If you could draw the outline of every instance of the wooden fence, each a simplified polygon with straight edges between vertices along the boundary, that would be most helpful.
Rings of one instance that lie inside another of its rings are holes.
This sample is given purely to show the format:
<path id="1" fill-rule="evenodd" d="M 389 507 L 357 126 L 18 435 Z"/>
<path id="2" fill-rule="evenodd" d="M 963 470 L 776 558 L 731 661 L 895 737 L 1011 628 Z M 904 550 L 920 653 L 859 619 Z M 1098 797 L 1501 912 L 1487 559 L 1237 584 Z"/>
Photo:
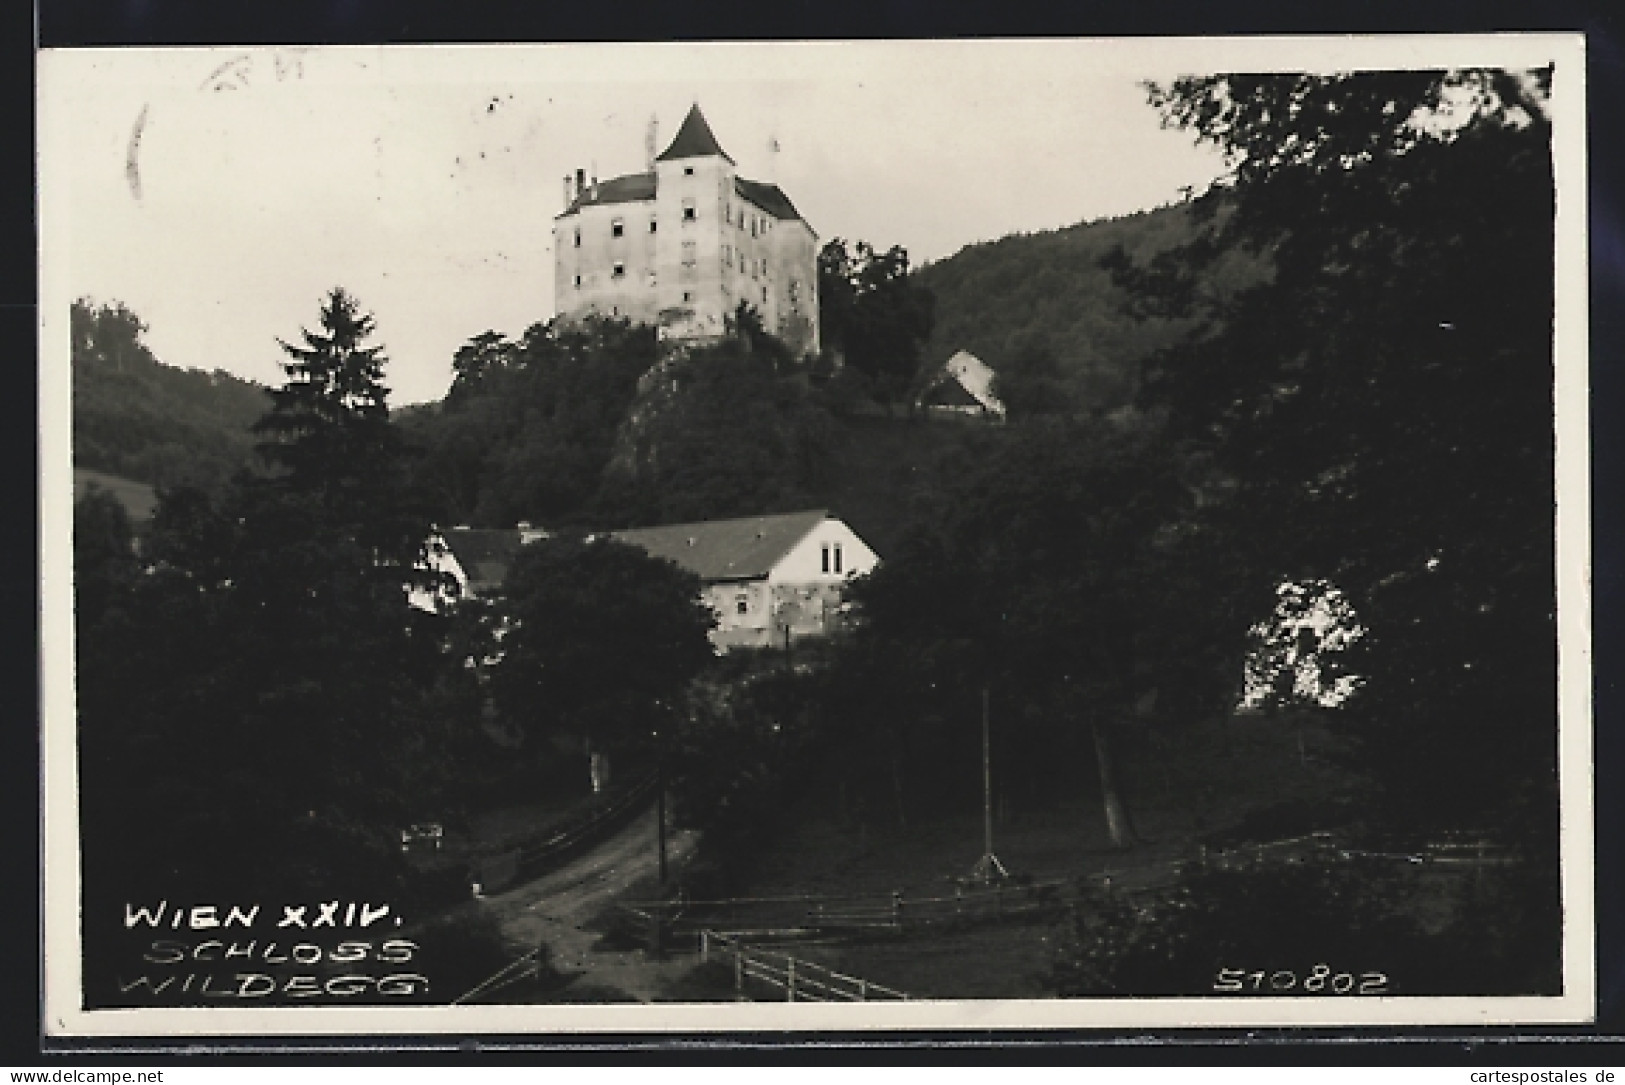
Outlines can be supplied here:
<path id="1" fill-rule="evenodd" d="M 651 932 L 651 939 L 696 947 L 703 931 L 724 932 L 759 942 L 886 935 L 992 921 L 1043 918 L 1099 892 L 1135 894 L 1164 888 L 1181 876 L 1204 870 L 1237 870 L 1259 865 L 1361 862 L 1403 863 L 1439 871 L 1510 864 L 1517 860 L 1509 850 L 1478 837 L 1453 838 L 1426 843 L 1414 849 L 1389 851 L 1354 848 L 1340 843 L 1333 833 L 1319 832 L 1220 850 L 1204 848 L 1157 863 L 1129 865 L 1057 880 L 1037 881 L 1012 879 L 986 884 L 957 880 L 951 893 L 829 896 L 807 894 L 698 900 L 683 898 L 626 902 L 622 906 Z"/>
<path id="2" fill-rule="evenodd" d="M 843 973 L 786 953 L 747 945 L 742 939 L 703 929 L 700 933 L 700 954 L 703 961 L 724 955 L 733 965 L 736 997 L 748 998 L 748 980 L 755 980 L 782 991 L 787 1001 L 816 1001 L 820 1002 L 907 1001 L 909 996 L 899 990 Z"/>

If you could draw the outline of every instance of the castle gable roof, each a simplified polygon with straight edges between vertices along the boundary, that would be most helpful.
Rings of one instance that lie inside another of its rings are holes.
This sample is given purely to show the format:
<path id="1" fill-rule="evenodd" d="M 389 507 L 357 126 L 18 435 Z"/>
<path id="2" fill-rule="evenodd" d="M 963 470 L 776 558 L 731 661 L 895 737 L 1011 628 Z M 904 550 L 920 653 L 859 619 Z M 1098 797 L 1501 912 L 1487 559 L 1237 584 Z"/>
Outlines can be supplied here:
<path id="1" fill-rule="evenodd" d="M 585 206 L 602 205 L 655 200 L 657 186 L 656 175 L 652 172 L 624 175 L 599 182 L 574 200 L 566 214 L 574 212 Z"/>
<path id="2" fill-rule="evenodd" d="M 657 157 L 656 161 L 668 161 L 688 158 L 717 156 L 726 159 L 731 165 L 735 162 L 721 147 L 696 103 L 691 108 L 668 148 Z"/>
<path id="3" fill-rule="evenodd" d="M 741 197 L 751 202 L 765 212 L 781 220 L 795 220 L 801 217 L 785 193 L 775 184 L 753 181 L 735 176 L 735 191 Z"/>
<path id="4" fill-rule="evenodd" d="M 767 576 L 780 561 L 819 524 L 829 517 L 826 510 L 818 509 L 784 514 L 678 524 L 614 532 L 614 539 L 640 547 L 653 556 L 671 561 L 707 582 L 761 579 Z"/>

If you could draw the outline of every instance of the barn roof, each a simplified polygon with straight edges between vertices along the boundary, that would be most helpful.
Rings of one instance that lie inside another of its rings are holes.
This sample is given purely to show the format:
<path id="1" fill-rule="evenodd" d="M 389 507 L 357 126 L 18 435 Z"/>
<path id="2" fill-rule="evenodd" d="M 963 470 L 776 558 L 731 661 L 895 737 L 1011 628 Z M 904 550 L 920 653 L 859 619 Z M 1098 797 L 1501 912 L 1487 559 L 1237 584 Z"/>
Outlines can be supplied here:
<path id="1" fill-rule="evenodd" d="M 653 556 L 667 559 L 706 581 L 746 580 L 763 578 L 813 529 L 829 517 L 826 509 L 815 509 L 793 513 L 696 522 L 613 532 L 614 539 L 641 547 Z"/>
<path id="2" fill-rule="evenodd" d="M 521 532 L 517 529 L 481 529 L 458 527 L 444 532 L 442 537 L 468 579 L 470 588 L 476 593 L 486 592 L 502 587 L 510 565 L 521 544 Z"/>
<path id="3" fill-rule="evenodd" d="M 960 350 L 949 359 L 929 385 L 919 401 L 923 404 L 938 403 L 949 405 L 967 404 L 966 399 L 990 414 L 1001 417 L 1005 414 L 1005 406 L 993 390 L 995 372 L 971 352 Z M 964 395 L 951 391 L 950 385 L 957 385 Z"/>

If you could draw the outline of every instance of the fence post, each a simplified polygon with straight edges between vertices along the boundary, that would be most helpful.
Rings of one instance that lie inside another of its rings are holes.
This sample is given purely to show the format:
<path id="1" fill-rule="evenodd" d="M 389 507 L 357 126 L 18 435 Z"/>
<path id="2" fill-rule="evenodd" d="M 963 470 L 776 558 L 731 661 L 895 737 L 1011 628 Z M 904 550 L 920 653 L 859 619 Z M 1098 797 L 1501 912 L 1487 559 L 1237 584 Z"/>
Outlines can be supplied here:
<path id="1" fill-rule="evenodd" d="M 795 959 L 792 957 L 787 957 L 786 973 L 787 977 L 787 1000 L 792 1002 L 795 1001 Z"/>

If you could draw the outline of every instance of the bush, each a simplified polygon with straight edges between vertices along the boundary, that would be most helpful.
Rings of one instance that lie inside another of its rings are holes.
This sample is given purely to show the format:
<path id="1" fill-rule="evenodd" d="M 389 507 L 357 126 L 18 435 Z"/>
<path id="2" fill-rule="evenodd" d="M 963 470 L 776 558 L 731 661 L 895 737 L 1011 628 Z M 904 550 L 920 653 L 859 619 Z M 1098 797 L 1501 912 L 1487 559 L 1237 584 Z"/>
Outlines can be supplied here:
<path id="1" fill-rule="evenodd" d="M 1083 908 L 1058 951 L 1054 980 L 1063 996 L 1118 995 L 1306 994 L 1303 983 L 1318 972 L 1323 993 L 1332 995 L 1331 979 L 1349 973 L 1353 988 L 1393 995 L 1551 995 L 1560 991 L 1560 912 L 1555 872 L 1518 867 L 1457 874 L 1416 867 L 1397 868 L 1384 861 L 1251 866 L 1193 871 L 1169 888 L 1138 896 L 1102 894 Z"/>

